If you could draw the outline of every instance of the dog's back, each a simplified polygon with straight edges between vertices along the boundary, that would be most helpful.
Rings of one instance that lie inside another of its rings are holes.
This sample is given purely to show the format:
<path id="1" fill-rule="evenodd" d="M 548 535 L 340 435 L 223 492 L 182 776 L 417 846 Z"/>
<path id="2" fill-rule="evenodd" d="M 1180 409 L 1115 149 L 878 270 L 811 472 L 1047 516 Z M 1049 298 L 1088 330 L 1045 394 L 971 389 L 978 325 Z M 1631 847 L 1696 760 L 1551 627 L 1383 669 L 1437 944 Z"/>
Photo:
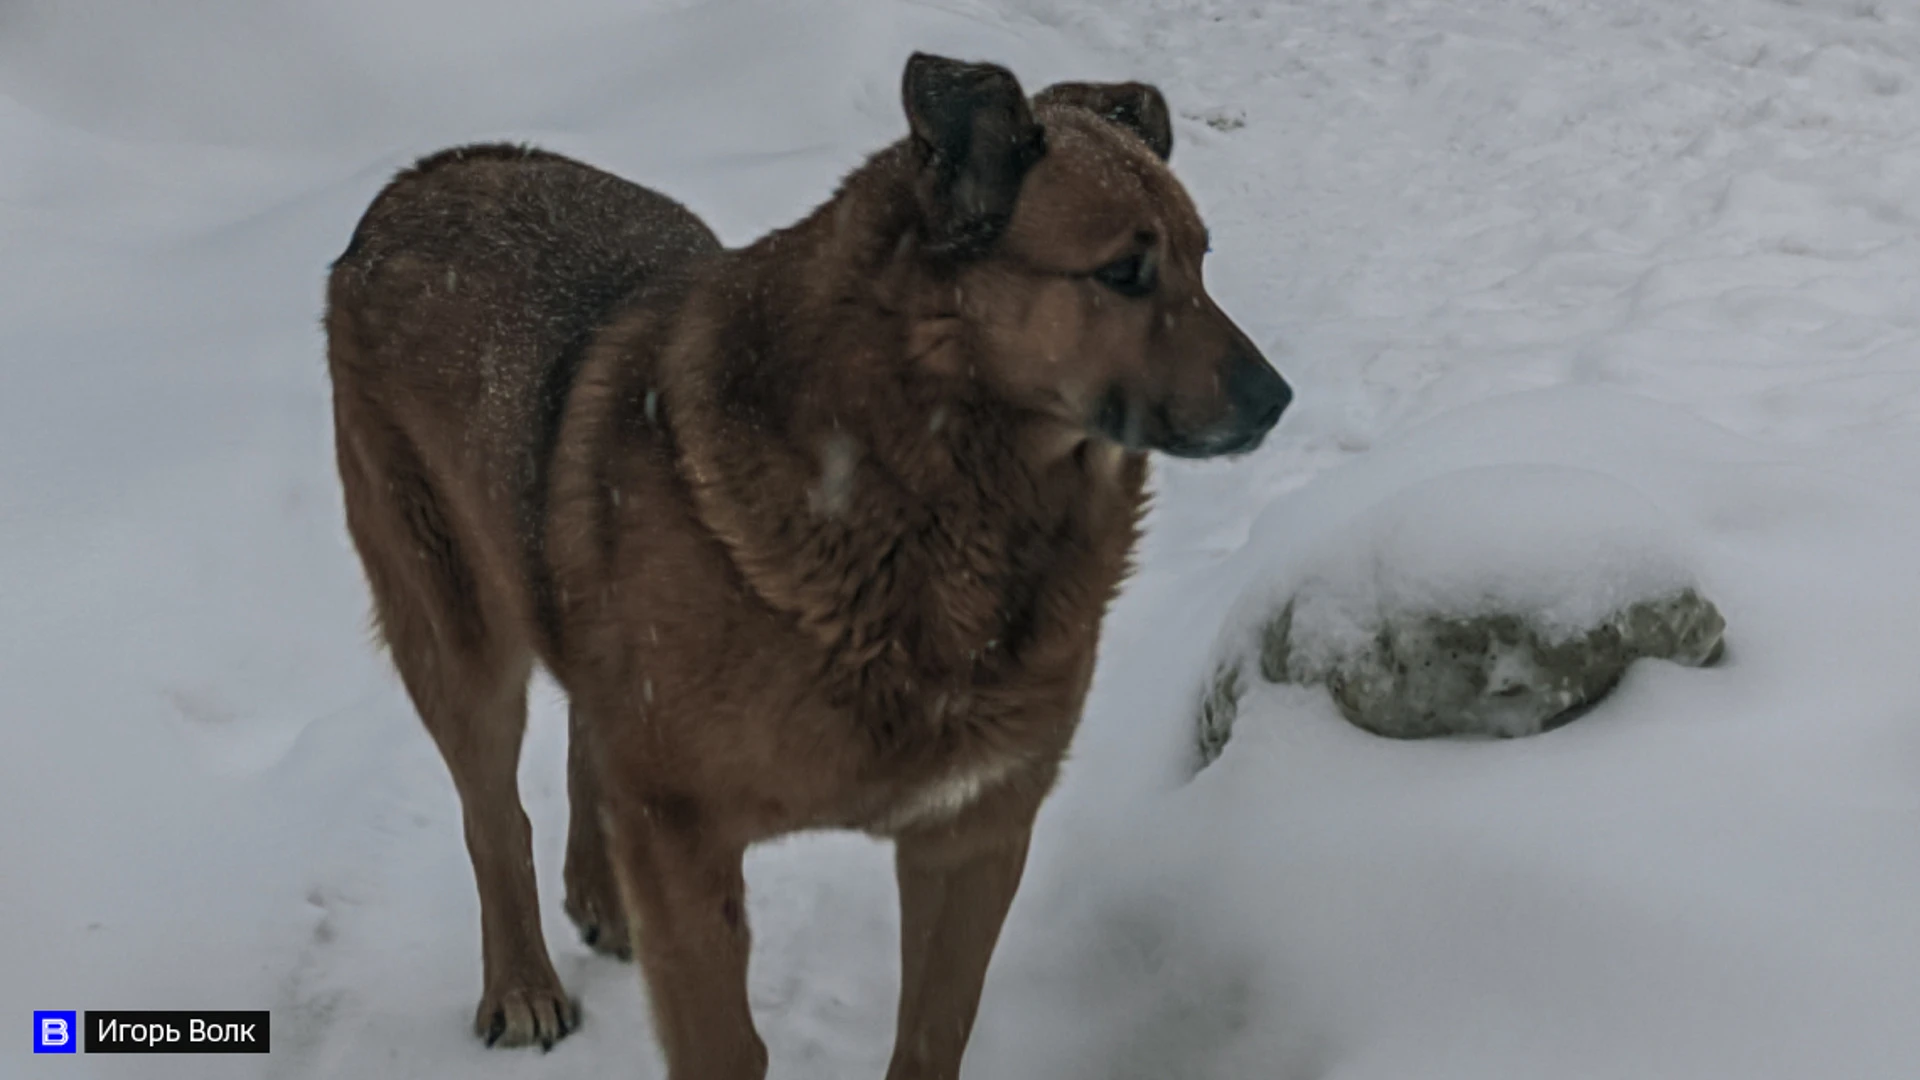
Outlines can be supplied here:
<path id="1" fill-rule="evenodd" d="M 416 588 L 447 587 L 447 608 L 496 624 L 459 628 L 475 634 L 504 633 L 529 614 L 526 587 L 539 563 L 548 465 L 570 383 L 595 332 L 618 305 L 684 279 L 688 265 L 721 245 L 697 217 L 669 198 L 566 157 L 514 146 L 482 145 L 449 150 L 424 159 L 388 184 L 363 217 L 330 277 L 327 322 L 340 460 L 355 539 L 423 552 Z M 456 600 L 476 584 L 490 595 Z M 513 537 L 518 550 L 499 550 L 504 537 Z M 512 611 L 484 610 L 504 602 Z"/>

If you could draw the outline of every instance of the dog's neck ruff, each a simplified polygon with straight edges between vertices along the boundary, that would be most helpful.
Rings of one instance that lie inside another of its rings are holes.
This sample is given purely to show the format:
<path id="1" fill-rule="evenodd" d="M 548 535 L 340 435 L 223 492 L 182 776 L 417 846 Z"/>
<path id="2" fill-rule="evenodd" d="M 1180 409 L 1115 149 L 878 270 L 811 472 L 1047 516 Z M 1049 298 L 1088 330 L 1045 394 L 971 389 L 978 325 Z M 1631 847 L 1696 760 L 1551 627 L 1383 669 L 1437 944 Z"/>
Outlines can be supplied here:
<path id="1" fill-rule="evenodd" d="M 698 515 L 729 553 L 745 587 L 772 610 L 790 618 L 821 648 L 824 678 L 876 720 L 927 712 L 913 703 L 994 683 L 1000 673 L 1018 665 L 1048 607 L 1072 600 L 1081 609 L 1102 612 L 1120 580 L 1135 535 L 1143 463 L 1136 457 L 1036 434 L 1035 421 L 973 394 L 943 391 L 896 373 L 907 370 L 906 335 L 897 316 L 843 308 L 818 321 L 807 310 L 783 317 L 778 297 L 756 292 L 752 318 L 719 293 L 695 297 L 695 342 L 667 360 L 665 409 Z M 722 357 L 719 363 L 693 363 L 694 356 Z"/>

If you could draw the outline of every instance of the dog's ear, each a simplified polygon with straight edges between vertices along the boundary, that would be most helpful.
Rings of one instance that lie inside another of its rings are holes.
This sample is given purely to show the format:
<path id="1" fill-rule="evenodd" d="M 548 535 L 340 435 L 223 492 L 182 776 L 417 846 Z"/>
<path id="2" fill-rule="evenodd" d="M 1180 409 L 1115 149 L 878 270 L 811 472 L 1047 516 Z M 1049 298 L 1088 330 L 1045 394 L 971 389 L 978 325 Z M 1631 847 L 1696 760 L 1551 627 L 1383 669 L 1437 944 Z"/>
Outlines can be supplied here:
<path id="1" fill-rule="evenodd" d="M 1152 85 L 1138 82 L 1101 84 L 1091 83 L 1060 83 L 1043 90 L 1034 100 L 1035 106 L 1070 105 L 1087 109 L 1139 136 L 1161 160 L 1168 160 L 1174 143 L 1169 109 L 1160 91 Z"/>
<path id="2" fill-rule="evenodd" d="M 1012 73 L 999 65 L 967 63 L 917 52 L 908 60 L 903 77 L 903 96 L 914 155 L 921 169 L 919 195 L 933 252 L 958 258 L 980 253 L 996 239 L 1010 220 L 1025 173 L 1045 152 L 1044 132 L 1033 120 L 1026 96 Z"/>

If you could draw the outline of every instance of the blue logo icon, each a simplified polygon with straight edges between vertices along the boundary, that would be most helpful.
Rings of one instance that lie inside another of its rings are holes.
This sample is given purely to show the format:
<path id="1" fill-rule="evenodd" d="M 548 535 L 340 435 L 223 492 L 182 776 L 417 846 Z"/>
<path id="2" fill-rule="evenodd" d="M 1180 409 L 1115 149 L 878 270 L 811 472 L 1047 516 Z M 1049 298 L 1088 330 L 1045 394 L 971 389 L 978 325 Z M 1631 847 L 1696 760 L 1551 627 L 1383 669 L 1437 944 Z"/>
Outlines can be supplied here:
<path id="1" fill-rule="evenodd" d="M 33 1012 L 33 1053 L 41 1054 L 75 1053 L 78 1045 L 79 1033 L 76 1011 L 38 1011 Z"/>

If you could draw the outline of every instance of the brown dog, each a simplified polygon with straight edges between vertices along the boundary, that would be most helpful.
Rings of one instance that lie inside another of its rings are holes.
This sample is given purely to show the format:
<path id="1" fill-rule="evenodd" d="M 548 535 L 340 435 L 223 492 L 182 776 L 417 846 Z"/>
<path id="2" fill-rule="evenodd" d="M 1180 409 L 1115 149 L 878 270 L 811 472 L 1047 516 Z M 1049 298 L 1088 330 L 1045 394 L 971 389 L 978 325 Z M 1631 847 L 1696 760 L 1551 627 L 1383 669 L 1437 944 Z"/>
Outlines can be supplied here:
<path id="1" fill-rule="evenodd" d="M 435 154 L 399 175 L 377 196 L 331 274 L 326 324 L 347 522 L 370 581 L 380 633 L 457 786 L 480 896 L 485 982 L 475 1027 L 490 1042 L 551 1044 L 578 1021 L 544 946 L 516 769 L 530 668 L 544 662 L 571 698 L 566 908 L 591 945 L 640 955 L 673 1080 L 760 1078 L 767 1061 L 748 1009 L 742 855 L 749 843 L 802 829 L 851 827 L 896 840 L 904 960 L 891 1078 L 956 1077 L 993 946 L 1023 870 L 1031 824 L 1075 732 L 1102 625 L 1135 543 L 1148 449 L 1198 457 L 1249 451 L 1278 419 L 1291 391 L 1202 287 L 1206 230 L 1166 163 L 1172 136 L 1165 101 L 1148 85 L 1058 84 L 1030 101 L 1006 69 L 914 55 L 903 76 L 909 137 L 875 154 L 806 220 L 734 251 L 670 199 L 568 159 L 532 150 L 484 145 Z"/>

